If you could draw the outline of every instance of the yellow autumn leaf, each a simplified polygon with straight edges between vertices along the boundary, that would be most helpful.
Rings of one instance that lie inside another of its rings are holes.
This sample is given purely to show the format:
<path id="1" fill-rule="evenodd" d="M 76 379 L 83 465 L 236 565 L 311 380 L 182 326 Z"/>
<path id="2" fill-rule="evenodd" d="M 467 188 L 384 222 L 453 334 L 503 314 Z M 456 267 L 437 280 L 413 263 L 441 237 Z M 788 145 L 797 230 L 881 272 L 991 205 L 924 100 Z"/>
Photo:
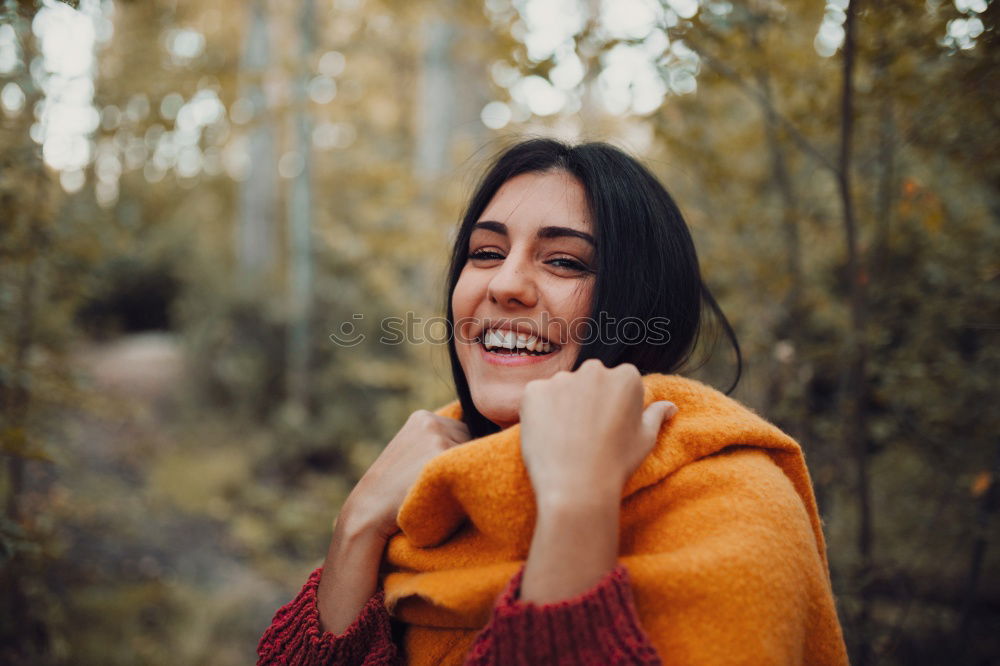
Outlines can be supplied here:
<path id="1" fill-rule="evenodd" d="M 992 474 L 987 471 L 981 471 L 974 477 L 970 486 L 970 491 L 973 496 L 978 498 L 985 494 L 989 489 L 992 484 Z"/>

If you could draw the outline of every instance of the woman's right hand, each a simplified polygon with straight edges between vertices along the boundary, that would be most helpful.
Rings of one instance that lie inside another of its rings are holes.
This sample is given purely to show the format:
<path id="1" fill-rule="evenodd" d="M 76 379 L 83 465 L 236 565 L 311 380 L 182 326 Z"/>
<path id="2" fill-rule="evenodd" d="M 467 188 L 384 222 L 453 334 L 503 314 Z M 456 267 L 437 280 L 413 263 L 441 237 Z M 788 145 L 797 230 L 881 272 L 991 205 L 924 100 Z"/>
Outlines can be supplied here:
<path id="1" fill-rule="evenodd" d="M 435 414 L 425 409 L 413 413 L 356 485 L 345 503 L 341 518 L 352 520 L 356 526 L 374 530 L 386 540 L 399 530 L 396 521 L 397 513 L 407 493 L 428 461 L 445 450 L 470 440 L 470 433 L 463 422 Z"/>
<path id="2" fill-rule="evenodd" d="M 465 423 L 423 410 L 413 413 L 356 485 L 345 502 L 337 519 L 317 593 L 320 625 L 322 630 L 340 634 L 352 624 L 376 590 L 379 566 L 386 542 L 399 529 L 396 523 L 397 513 L 407 493 L 428 461 L 443 451 L 471 439 Z"/>

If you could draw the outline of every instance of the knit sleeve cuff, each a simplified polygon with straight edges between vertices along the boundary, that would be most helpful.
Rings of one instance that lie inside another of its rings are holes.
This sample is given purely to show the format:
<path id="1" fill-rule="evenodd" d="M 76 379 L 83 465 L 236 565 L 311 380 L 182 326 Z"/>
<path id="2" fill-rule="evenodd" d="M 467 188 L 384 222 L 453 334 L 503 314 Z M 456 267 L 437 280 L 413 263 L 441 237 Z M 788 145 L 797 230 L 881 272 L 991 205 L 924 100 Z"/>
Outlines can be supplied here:
<path id="1" fill-rule="evenodd" d="M 392 641 L 390 617 L 384 605 L 384 594 L 381 590 L 369 600 L 352 625 L 339 635 L 321 629 L 317 600 L 317 592 L 323 568 L 319 567 L 313 572 L 296 598 L 278 610 L 270 626 L 259 641 L 257 666 L 272 665 L 325 666 L 332 664 L 387 664 L 395 662 L 396 650 Z"/>
<path id="2" fill-rule="evenodd" d="M 567 600 L 546 604 L 519 601 L 523 568 L 510 580 L 494 607 L 491 621 L 477 639 L 469 655 L 467 664 L 661 664 L 657 651 L 642 628 L 634 605 L 627 569 L 620 564 L 585 593 Z"/>

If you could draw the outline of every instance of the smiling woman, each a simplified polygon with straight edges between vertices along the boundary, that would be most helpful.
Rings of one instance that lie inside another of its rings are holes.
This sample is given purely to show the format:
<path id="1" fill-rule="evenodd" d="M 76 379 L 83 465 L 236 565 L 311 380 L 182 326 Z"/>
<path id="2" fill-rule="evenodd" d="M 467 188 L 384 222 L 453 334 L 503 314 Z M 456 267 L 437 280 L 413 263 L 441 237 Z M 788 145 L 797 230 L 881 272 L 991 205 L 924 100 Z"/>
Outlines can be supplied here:
<path id="1" fill-rule="evenodd" d="M 656 664 L 846 664 L 847 660 L 830 584 L 824 538 L 802 452 L 796 442 L 745 407 L 701 383 L 677 376 L 697 343 L 704 312 L 713 312 L 734 344 L 739 379 L 739 349 L 734 334 L 704 284 L 687 225 L 661 183 L 637 161 L 607 144 L 568 145 L 539 138 L 519 143 L 500 155 L 480 183 L 460 224 L 449 268 L 446 297 L 450 355 L 458 400 L 435 411 L 415 411 L 353 490 L 338 515 L 324 566 L 315 570 L 297 597 L 278 612 L 257 647 L 261 664 Z"/>
<path id="2" fill-rule="evenodd" d="M 702 280 L 693 240 L 676 204 L 654 175 L 630 156 L 605 144 L 595 143 L 569 148 L 553 140 L 534 140 L 521 143 L 500 156 L 483 178 L 464 215 L 453 249 L 446 287 L 447 318 L 455 328 L 450 358 L 457 394 L 472 436 L 481 436 L 498 430 L 499 421 L 508 422 L 525 382 L 579 366 L 592 357 L 608 367 L 630 362 L 643 373 L 675 373 L 687 363 L 698 340 L 705 311 L 712 313 L 732 343 L 737 359 L 736 376 L 730 389 L 740 380 L 741 356 L 734 332 Z M 473 363 L 470 345 L 482 331 L 491 329 L 483 319 L 501 322 L 492 328 L 541 334 L 564 348 L 543 366 L 497 377 L 490 397 L 472 395 L 470 388 L 480 385 L 469 376 L 484 367 Z M 497 420 L 481 413 L 480 398 L 487 405 L 507 404 L 507 416 L 496 413 Z M 654 337 L 658 323 L 669 325 L 665 336 Z M 639 325 L 639 335 L 627 335 L 629 322 Z"/>

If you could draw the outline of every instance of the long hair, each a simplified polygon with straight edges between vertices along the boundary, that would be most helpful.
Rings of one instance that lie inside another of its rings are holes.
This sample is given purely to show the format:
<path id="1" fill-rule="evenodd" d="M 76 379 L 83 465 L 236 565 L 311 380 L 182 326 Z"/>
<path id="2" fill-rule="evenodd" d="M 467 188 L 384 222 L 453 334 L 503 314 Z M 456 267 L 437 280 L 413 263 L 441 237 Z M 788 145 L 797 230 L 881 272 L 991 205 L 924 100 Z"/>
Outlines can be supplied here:
<path id="1" fill-rule="evenodd" d="M 591 317 L 619 321 L 630 317 L 642 322 L 668 320 L 668 343 L 630 342 L 619 336 L 609 339 L 599 335 L 583 343 L 573 369 L 592 357 L 611 367 L 623 363 L 633 363 L 641 373 L 675 373 L 689 361 L 701 333 L 705 308 L 714 315 L 736 352 L 736 376 L 727 393 L 735 388 L 742 373 L 742 358 L 736 334 L 703 281 L 693 241 L 678 207 L 658 179 L 633 157 L 608 144 L 597 142 L 572 145 L 550 139 L 529 139 L 506 149 L 495 159 L 476 188 L 460 223 L 447 275 L 445 296 L 452 372 L 464 420 L 474 438 L 500 430 L 476 409 L 455 348 L 452 296 L 468 256 L 468 246 L 473 227 L 502 184 L 523 173 L 563 170 L 577 179 L 584 188 L 594 228 L 596 273 Z"/>

